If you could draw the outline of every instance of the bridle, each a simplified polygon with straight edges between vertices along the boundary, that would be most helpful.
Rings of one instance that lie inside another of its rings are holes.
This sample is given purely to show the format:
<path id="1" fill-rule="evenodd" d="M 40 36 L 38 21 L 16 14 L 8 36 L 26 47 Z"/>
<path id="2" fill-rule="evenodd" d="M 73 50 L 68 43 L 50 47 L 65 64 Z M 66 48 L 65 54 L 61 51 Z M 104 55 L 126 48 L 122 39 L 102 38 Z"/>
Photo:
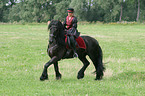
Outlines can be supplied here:
<path id="1" fill-rule="evenodd" d="M 56 38 L 56 36 L 52 34 L 51 34 L 48 36 Z"/>
<path id="2" fill-rule="evenodd" d="M 56 38 L 56 36 L 52 33 L 48 36 Z M 51 32 L 51 29 L 56 28 L 58 27 L 56 26 L 51 26 L 50 29 Z"/>
<path id="3" fill-rule="evenodd" d="M 49 35 L 51 39 L 49 39 L 49 42 L 52 43 L 54 39 L 56 39 L 57 36 L 52 33 L 49 34 Z M 57 29 L 57 26 L 54 25 L 50 27 L 50 33 L 53 28 Z M 54 32 L 56 31 L 58 30 L 54 30 Z"/>

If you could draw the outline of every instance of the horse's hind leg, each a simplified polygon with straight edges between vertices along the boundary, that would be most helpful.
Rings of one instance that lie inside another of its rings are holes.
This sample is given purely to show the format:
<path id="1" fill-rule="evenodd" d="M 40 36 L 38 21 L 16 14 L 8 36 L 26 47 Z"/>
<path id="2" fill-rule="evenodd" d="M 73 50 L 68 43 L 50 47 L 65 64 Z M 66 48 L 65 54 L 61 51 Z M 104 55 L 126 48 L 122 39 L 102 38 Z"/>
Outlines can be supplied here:
<path id="1" fill-rule="evenodd" d="M 78 74 L 77 78 L 80 79 L 82 79 L 84 77 L 84 73 L 86 69 L 90 63 L 89 62 L 86 58 L 85 56 L 83 57 L 79 57 L 79 58 L 82 62 L 84 65 L 83 66 L 78 73 Z"/>
<path id="2" fill-rule="evenodd" d="M 102 61 L 102 56 L 101 55 L 97 55 L 97 57 L 95 56 L 89 56 L 93 63 L 95 67 L 96 71 L 96 76 L 95 80 L 101 80 L 103 76 L 103 72 L 105 68 L 104 67 Z"/>
<path id="3" fill-rule="evenodd" d="M 59 71 L 58 62 L 56 62 L 55 64 L 54 62 L 54 67 L 56 75 L 56 80 L 57 80 L 61 79 L 61 75 Z"/>
<path id="4" fill-rule="evenodd" d="M 96 69 L 96 79 L 94 80 L 101 80 L 104 74 L 103 72 L 105 68 L 103 67 L 102 58 L 100 57 L 98 57 L 96 61 L 96 64 L 94 64 Z"/>

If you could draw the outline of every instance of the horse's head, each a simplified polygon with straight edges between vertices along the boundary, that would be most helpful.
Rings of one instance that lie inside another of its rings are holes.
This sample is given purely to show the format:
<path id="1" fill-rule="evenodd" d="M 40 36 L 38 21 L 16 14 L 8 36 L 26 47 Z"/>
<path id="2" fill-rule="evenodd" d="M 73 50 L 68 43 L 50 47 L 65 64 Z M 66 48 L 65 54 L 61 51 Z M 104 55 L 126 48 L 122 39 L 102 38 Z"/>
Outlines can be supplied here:
<path id="1" fill-rule="evenodd" d="M 48 28 L 49 30 L 50 28 L 49 39 L 49 44 L 53 44 L 52 43 L 57 41 L 57 39 L 62 37 L 63 35 L 64 37 L 63 27 L 62 23 L 60 21 L 56 20 L 52 20 L 49 25 Z M 58 40 L 58 42 L 59 42 L 59 41 Z"/>

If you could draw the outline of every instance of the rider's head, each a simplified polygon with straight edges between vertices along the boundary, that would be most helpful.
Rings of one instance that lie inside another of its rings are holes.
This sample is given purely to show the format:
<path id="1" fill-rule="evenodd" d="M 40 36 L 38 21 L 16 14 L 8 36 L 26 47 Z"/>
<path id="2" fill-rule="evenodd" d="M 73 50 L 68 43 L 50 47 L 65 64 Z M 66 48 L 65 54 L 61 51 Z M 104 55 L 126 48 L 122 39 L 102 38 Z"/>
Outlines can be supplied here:
<path id="1" fill-rule="evenodd" d="M 73 8 L 68 8 L 67 13 L 68 11 L 68 16 L 71 17 L 73 16 L 74 10 Z"/>

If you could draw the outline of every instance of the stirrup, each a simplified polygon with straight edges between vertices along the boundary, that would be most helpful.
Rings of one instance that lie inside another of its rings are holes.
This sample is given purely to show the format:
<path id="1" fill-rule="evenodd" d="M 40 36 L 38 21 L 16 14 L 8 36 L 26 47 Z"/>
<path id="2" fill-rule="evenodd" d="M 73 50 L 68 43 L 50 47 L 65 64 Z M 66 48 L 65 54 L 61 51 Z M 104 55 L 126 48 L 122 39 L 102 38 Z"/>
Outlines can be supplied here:
<path id="1" fill-rule="evenodd" d="M 73 57 L 76 58 L 78 57 L 78 54 L 76 53 L 74 53 Z"/>

